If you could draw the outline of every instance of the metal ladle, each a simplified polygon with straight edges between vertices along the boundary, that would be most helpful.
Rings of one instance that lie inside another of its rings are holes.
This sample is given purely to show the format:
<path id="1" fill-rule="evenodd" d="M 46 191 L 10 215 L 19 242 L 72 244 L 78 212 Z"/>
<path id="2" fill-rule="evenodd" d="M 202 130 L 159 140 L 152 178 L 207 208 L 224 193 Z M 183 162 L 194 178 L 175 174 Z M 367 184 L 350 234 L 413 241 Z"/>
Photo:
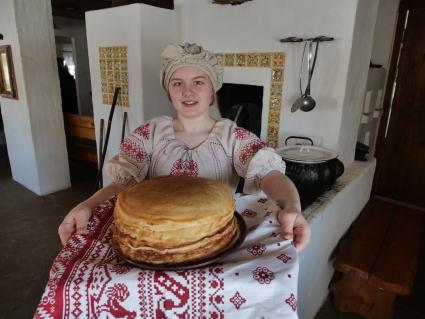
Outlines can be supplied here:
<path id="1" fill-rule="evenodd" d="M 291 112 L 294 112 L 300 109 L 305 112 L 310 111 L 314 108 L 316 104 L 315 100 L 311 97 L 310 93 L 311 81 L 316 61 L 318 51 L 319 41 L 315 40 L 316 44 L 314 59 L 312 55 L 312 51 L 313 41 L 309 41 L 308 44 L 309 48 L 308 53 L 308 57 L 307 61 L 308 67 L 308 82 L 304 93 L 303 95 L 302 88 L 302 67 L 305 53 L 307 45 L 307 42 L 305 43 L 301 62 L 300 73 L 300 91 L 301 95 L 294 103 L 291 108 Z"/>
<path id="2" fill-rule="evenodd" d="M 316 41 L 316 46 L 312 65 L 311 63 L 312 57 L 312 42 L 309 42 L 309 50 L 308 54 L 309 54 L 308 58 L 309 72 L 308 82 L 304 95 L 304 99 L 303 103 L 300 107 L 301 110 L 305 112 L 311 111 L 316 105 L 316 101 L 311 97 L 310 92 L 311 80 L 313 75 L 314 67 L 315 67 L 318 50 L 319 45 L 319 41 Z"/>

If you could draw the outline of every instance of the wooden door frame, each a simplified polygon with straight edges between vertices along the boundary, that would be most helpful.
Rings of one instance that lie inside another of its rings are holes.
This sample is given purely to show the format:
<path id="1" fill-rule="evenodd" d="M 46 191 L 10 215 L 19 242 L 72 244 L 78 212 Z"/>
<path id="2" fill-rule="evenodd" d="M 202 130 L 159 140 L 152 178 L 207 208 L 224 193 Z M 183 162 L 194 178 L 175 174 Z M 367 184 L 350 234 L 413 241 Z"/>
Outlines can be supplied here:
<path id="1" fill-rule="evenodd" d="M 407 10 L 425 8 L 425 4 L 423 0 L 401 0 L 399 5 L 396 31 L 394 39 L 394 43 L 391 55 L 391 59 L 385 90 L 383 105 L 383 114 L 379 126 L 374 156 L 377 158 L 377 165 L 373 183 L 371 195 L 374 196 L 376 189 L 376 185 L 380 171 L 381 166 L 379 161 L 383 156 L 385 140 L 385 135 L 391 104 L 391 97 L 396 74 L 398 58 L 402 39 Z"/>

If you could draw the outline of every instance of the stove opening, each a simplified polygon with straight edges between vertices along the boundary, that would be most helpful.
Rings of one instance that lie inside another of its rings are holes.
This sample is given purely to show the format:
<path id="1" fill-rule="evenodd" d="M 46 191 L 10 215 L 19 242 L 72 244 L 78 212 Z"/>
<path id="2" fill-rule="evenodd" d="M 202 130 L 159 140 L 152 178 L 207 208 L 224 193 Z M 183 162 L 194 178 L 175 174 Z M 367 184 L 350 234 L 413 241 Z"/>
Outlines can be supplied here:
<path id="1" fill-rule="evenodd" d="M 221 116 L 235 121 L 240 126 L 254 133 L 259 137 L 261 133 L 261 121 L 263 92 L 263 86 L 250 85 L 240 84 L 224 83 L 221 89 L 217 93 L 219 109 Z"/>

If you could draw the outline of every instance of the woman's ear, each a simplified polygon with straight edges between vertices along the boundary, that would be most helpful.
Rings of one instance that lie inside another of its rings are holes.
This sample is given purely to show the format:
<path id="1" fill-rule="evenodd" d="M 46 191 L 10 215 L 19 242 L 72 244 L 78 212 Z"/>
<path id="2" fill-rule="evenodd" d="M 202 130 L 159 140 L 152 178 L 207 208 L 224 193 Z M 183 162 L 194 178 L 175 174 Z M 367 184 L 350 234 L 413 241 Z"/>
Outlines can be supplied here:
<path id="1" fill-rule="evenodd" d="M 211 96 L 211 101 L 209 105 L 209 106 L 213 106 L 216 100 L 216 94 L 214 91 Z"/>

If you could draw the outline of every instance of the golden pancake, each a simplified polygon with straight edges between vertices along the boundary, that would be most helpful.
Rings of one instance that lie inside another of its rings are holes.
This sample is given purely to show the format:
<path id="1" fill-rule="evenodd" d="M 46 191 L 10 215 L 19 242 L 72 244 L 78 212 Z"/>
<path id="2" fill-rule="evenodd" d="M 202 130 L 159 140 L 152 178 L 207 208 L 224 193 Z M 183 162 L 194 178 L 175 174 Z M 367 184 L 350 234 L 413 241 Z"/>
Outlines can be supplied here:
<path id="1" fill-rule="evenodd" d="M 234 216 L 235 205 L 233 194 L 228 185 L 205 178 L 182 176 L 167 176 L 144 181 L 129 188 L 119 194 L 116 204 L 114 214 L 115 224 L 113 234 L 113 239 L 122 254 L 134 261 L 157 264 L 167 264 L 189 262 L 209 258 L 216 255 L 231 246 L 239 236 L 238 224 Z"/>

